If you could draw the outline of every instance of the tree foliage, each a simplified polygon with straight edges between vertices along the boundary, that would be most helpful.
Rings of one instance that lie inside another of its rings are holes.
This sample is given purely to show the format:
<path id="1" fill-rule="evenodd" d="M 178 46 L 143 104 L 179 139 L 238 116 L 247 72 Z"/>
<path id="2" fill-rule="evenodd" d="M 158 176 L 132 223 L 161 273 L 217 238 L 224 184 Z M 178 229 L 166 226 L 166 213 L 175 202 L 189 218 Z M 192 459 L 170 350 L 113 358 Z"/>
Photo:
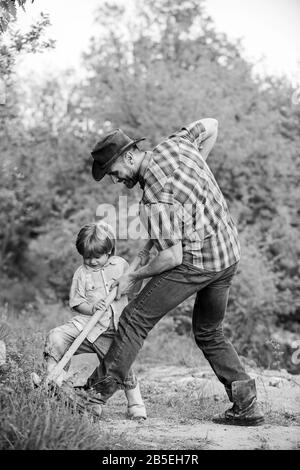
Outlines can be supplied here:
<path id="1" fill-rule="evenodd" d="M 27 0 L 1 0 L 0 3 L 0 32 L 4 33 L 3 32 L 7 29 L 9 22 L 15 20 L 17 16 L 17 9 L 22 8 L 25 12 L 25 5 L 27 2 Z M 35 0 L 30 0 L 32 4 Z"/>
<path id="2" fill-rule="evenodd" d="M 1 79 L 5 86 L 5 101 L 0 107 L 0 131 L 1 153 L 0 189 L 1 227 L 0 231 L 1 249 L 1 269 L 6 269 L 14 259 L 17 259 L 26 247 L 29 234 L 33 234 L 40 218 L 40 202 L 33 190 L 34 172 L 26 164 L 22 165 L 22 161 L 28 163 L 31 148 L 35 145 L 23 122 L 21 110 L 21 101 L 20 90 L 14 74 L 14 69 L 16 58 L 20 53 L 31 53 L 40 51 L 53 45 L 52 41 L 43 41 L 43 34 L 49 23 L 48 17 L 41 15 L 40 19 L 36 22 L 26 34 L 21 34 L 13 25 L 8 29 L 6 42 L 0 36 L 0 71 Z"/>
<path id="3" fill-rule="evenodd" d="M 147 146 L 151 147 L 183 125 L 203 117 L 216 117 L 219 122 L 219 135 L 217 143 L 208 161 L 236 219 L 241 237 L 243 256 L 239 273 L 233 286 L 229 320 L 230 334 L 243 353 L 256 350 L 260 354 L 258 345 L 263 344 L 275 325 L 283 324 L 294 331 L 298 331 L 300 310 L 299 299 L 299 188 L 300 108 L 291 104 L 293 87 L 282 79 L 255 77 L 251 64 L 244 60 L 241 45 L 230 41 L 215 29 L 212 19 L 206 14 L 204 2 L 197 0 L 146 0 L 136 3 L 134 16 L 124 23 L 125 10 L 116 3 L 108 2 L 99 7 L 96 18 L 101 36 L 92 38 L 84 59 L 89 78 L 76 84 L 71 72 L 59 77 L 49 77 L 45 83 L 32 82 L 28 93 L 17 89 L 13 79 L 14 58 L 22 50 L 42 48 L 41 36 L 48 20 L 44 17 L 32 36 L 13 35 L 10 49 L 0 43 L 0 71 L 7 74 L 8 100 L 5 107 L 0 107 L 1 132 L 1 222 L 0 226 L 1 266 L 10 279 L 29 278 L 36 287 L 66 300 L 72 271 L 79 261 L 74 248 L 75 236 L 80 226 L 94 218 L 97 206 L 101 202 L 116 204 L 119 194 L 126 194 L 131 202 L 140 198 L 138 192 L 112 187 L 104 180 L 99 185 L 92 180 L 90 151 L 102 132 L 119 126 L 132 137 L 147 136 Z M 119 253 L 130 259 L 136 251 L 137 241 L 119 241 Z M 177 311 L 191 314 L 191 302 Z M 13 301 L 7 289 L 6 301 Z"/>

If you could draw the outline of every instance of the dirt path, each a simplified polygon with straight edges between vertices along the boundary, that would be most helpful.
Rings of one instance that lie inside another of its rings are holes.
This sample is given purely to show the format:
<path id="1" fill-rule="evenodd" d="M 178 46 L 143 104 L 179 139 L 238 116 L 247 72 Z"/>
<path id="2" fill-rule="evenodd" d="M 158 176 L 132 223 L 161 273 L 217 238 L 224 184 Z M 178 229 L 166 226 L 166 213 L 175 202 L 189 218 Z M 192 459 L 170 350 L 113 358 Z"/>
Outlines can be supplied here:
<path id="1" fill-rule="evenodd" d="M 163 420 L 149 418 L 147 423 L 143 424 L 136 424 L 132 422 L 122 421 L 118 422 L 118 432 L 126 432 L 127 438 L 133 439 L 136 448 L 143 449 L 191 449 L 195 450 L 204 449 L 226 450 L 235 449 L 292 449 L 299 448 L 299 427 L 295 426 L 290 427 L 265 425 L 258 430 L 257 428 L 251 428 L 227 426 L 222 426 L 207 422 L 188 424 L 175 425 L 172 423 L 167 423 Z M 116 422 L 112 426 L 108 425 L 107 428 L 115 432 Z"/>
<path id="2" fill-rule="evenodd" d="M 195 449 L 300 449 L 300 376 L 294 376 L 282 371 L 250 371 L 251 376 L 256 378 L 259 395 L 266 418 L 266 422 L 263 426 L 253 427 L 239 427 L 214 424 L 211 419 L 214 414 L 225 409 L 229 404 L 223 388 L 209 368 L 198 370 L 172 366 L 157 366 L 140 370 L 139 374 L 143 394 L 148 412 L 148 419 L 141 423 L 125 419 L 126 404 L 123 392 L 118 392 L 106 406 L 99 426 L 102 432 L 117 434 L 120 438 L 120 448 L 124 449 L 123 440 L 129 442 L 130 449 Z M 74 366 L 85 367 L 86 371 L 79 376 L 78 382 L 83 381 L 85 376 L 94 368 L 95 363 L 87 362 L 83 355 L 80 359 L 76 357 Z"/>

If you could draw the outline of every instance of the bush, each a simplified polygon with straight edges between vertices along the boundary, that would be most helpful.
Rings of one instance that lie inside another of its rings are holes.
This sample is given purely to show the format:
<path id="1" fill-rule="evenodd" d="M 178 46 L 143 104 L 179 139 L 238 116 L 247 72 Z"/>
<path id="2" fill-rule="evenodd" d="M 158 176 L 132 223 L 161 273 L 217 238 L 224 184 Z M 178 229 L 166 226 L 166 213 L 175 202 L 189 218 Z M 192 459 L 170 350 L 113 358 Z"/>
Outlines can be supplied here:
<path id="1" fill-rule="evenodd" d="M 44 368 L 42 358 L 43 344 L 46 330 L 62 322 L 68 313 L 57 307 L 52 316 L 47 307 L 39 312 L 34 310 L 25 311 L 20 315 L 15 315 L 12 311 L 8 312 L 8 322 L 12 332 L 7 339 L 7 364 L 0 369 L 0 450 L 82 450 L 131 448 L 125 437 L 101 431 L 101 423 L 92 421 L 87 415 L 82 415 L 67 408 L 53 396 L 47 394 L 44 388 L 33 390 L 30 383 L 30 372 L 35 371 L 42 374 Z"/>
<path id="2" fill-rule="evenodd" d="M 300 329 L 300 287 L 299 283 L 300 269 L 299 259 L 300 253 L 299 231 L 297 227 L 292 225 L 293 222 L 285 209 L 281 208 L 281 216 L 274 218 L 267 234 L 265 242 L 268 258 L 272 261 L 273 269 L 277 276 L 276 285 L 278 291 L 275 309 L 277 317 L 277 323 L 282 325 L 299 333 Z"/>
<path id="3" fill-rule="evenodd" d="M 224 324 L 224 330 L 226 335 L 233 343 L 238 352 L 242 355 L 253 359 L 261 365 L 269 366 L 272 361 L 273 348 L 266 343 L 271 340 L 273 330 L 276 317 L 275 313 L 276 309 L 278 291 L 276 285 L 277 277 L 272 270 L 272 265 L 268 260 L 264 251 L 257 248 L 259 244 L 254 233 L 249 231 L 240 235 L 242 248 L 242 255 L 238 270 L 231 287 L 227 311 Z M 184 302 L 170 313 L 175 321 L 183 316 L 192 317 L 194 296 Z"/>

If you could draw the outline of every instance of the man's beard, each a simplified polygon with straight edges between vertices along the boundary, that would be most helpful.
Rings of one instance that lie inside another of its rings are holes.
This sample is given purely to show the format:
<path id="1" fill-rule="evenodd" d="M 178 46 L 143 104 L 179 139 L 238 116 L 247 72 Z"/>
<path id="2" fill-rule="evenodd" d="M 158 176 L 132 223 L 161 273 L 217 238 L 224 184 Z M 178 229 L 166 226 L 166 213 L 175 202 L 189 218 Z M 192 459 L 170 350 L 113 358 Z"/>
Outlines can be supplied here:
<path id="1" fill-rule="evenodd" d="M 127 188 L 131 189 L 132 188 L 137 184 L 138 180 L 138 173 L 137 171 L 135 175 L 133 171 L 132 172 L 131 176 L 127 177 L 126 176 L 126 181 L 123 183 L 125 184 Z"/>

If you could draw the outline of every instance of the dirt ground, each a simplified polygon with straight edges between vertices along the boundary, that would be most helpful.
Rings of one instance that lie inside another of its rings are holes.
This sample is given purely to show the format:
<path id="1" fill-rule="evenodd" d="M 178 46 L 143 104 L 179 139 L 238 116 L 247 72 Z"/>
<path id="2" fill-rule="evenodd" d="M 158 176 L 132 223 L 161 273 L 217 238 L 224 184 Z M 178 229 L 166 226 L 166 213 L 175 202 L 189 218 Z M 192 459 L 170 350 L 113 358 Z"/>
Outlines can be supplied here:
<path id="1" fill-rule="evenodd" d="M 123 391 L 117 392 L 104 408 L 103 414 L 98 424 L 102 432 L 118 435 L 120 439 L 120 448 L 124 449 L 122 441 L 130 442 L 128 449 L 176 450 L 187 449 L 191 450 L 208 449 L 300 449 L 300 375 L 291 375 L 284 371 L 272 371 L 248 370 L 251 376 L 256 379 L 260 403 L 267 418 L 264 425 L 253 427 L 230 426 L 213 423 L 211 419 L 215 414 L 224 410 L 230 405 L 223 387 L 216 378 L 208 365 L 201 367 L 201 371 L 183 366 L 140 366 L 137 372 L 140 379 L 142 392 L 147 409 L 148 419 L 141 422 L 126 420 L 126 403 Z M 78 371 L 77 383 L 83 383 L 97 363 L 97 359 L 91 355 L 83 355 L 73 358 L 70 374 Z"/>

